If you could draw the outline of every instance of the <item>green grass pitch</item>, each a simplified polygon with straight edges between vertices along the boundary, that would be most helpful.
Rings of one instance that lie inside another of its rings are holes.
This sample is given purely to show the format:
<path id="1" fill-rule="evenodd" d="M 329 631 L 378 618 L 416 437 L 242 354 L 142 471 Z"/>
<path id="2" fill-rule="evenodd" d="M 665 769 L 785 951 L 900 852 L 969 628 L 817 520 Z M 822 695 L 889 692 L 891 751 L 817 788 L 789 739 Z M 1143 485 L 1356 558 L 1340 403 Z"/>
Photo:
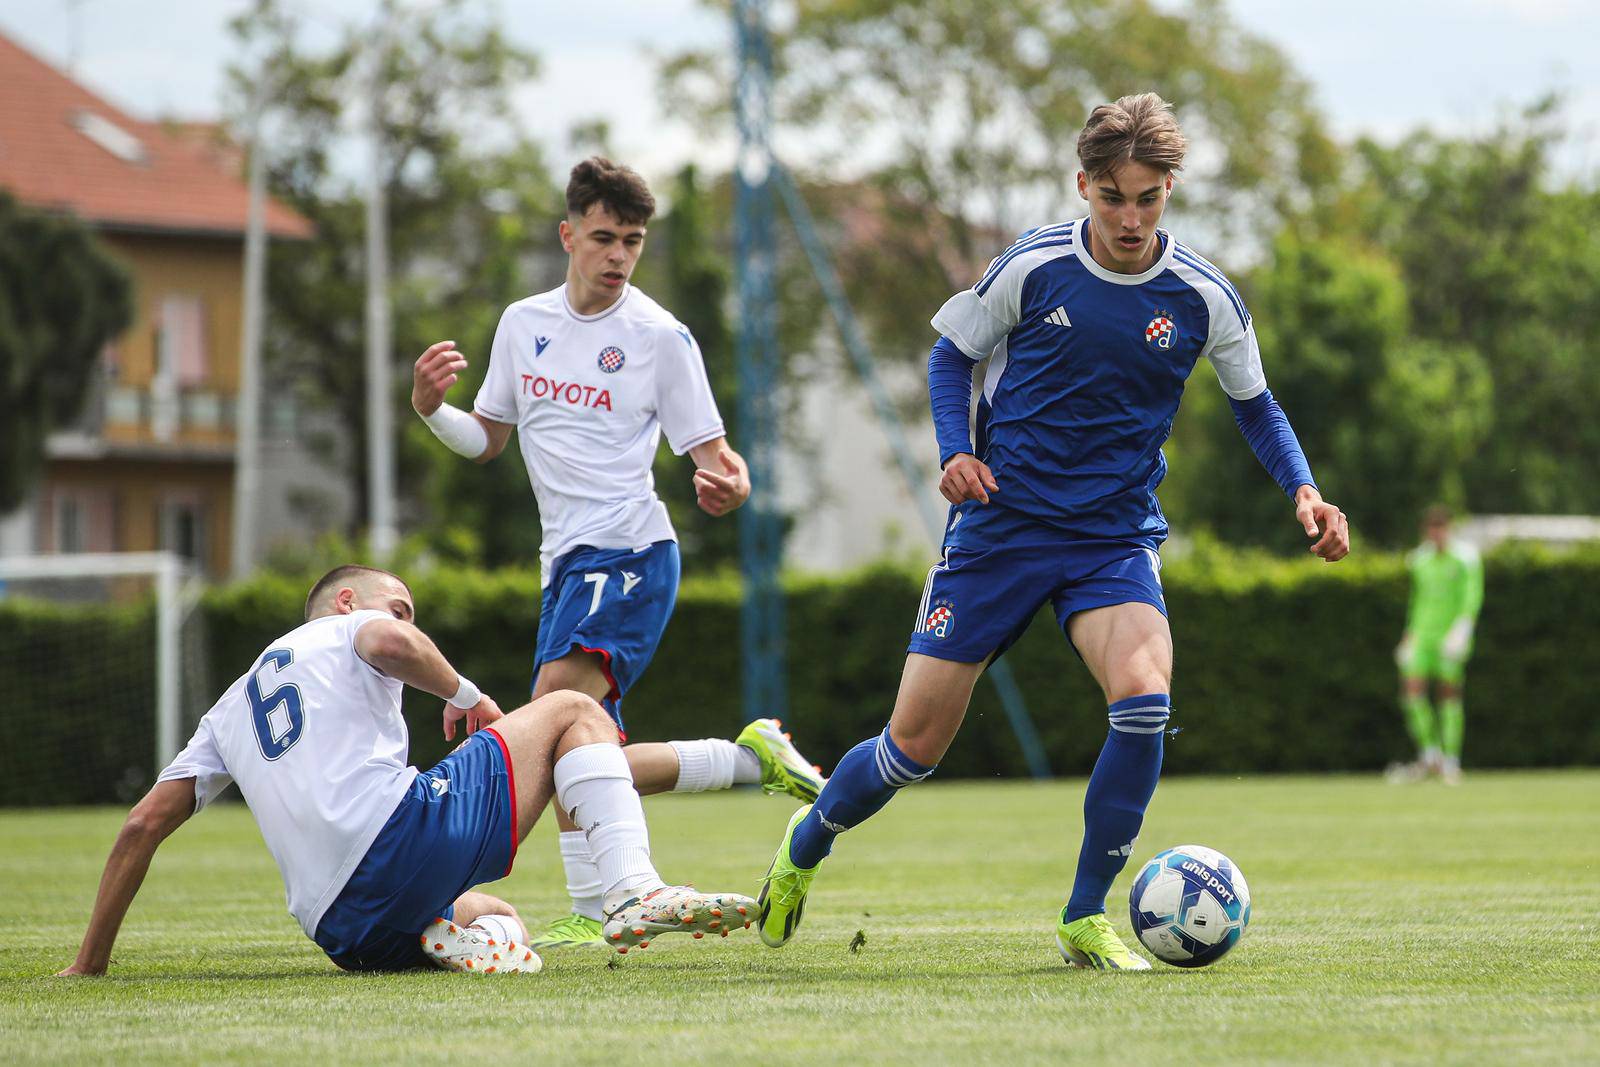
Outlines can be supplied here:
<path id="1" fill-rule="evenodd" d="M 1112 892 L 1111 917 L 1125 933 L 1127 880 L 1153 851 L 1178 843 L 1204 843 L 1230 854 L 1249 878 L 1255 919 L 1240 948 L 1214 968 L 1114 975 L 1071 970 L 1058 959 L 1051 933 L 1076 858 L 1082 783 L 939 783 L 913 788 L 867 825 L 845 836 L 819 875 L 799 938 L 780 952 L 764 948 L 751 929 L 714 944 L 669 936 L 610 967 L 611 953 L 551 954 L 543 974 L 495 980 L 432 972 L 396 976 L 344 975 L 323 958 L 284 912 L 281 883 L 245 808 L 235 803 L 200 815 L 164 845 L 124 928 L 109 978 L 63 981 L 46 976 L 71 961 L 120 811 L 0 812 L 0 1031 L 10 1063 L 442 1062 L 462 1056 L 513 1063 L 978 1063 L 1083 1062 L 1168 1064 L 1197 1057 L 1234 1063 L 1596 1063 L 1600 1046 L 1600 772 L 1471 773 L 1463 787 L 1390 787 L 1372 778 L 1172 779 L 1161 785 L 1131 864 Z M 657 863 L 667 878 L 753 893 L 792 804 L 745 791 L 647 800 Z M 524 846 L 514 875 L 496 888 L 532 919 L 560 914 L 565 899 L 551 824 L 542 823 Z"/>

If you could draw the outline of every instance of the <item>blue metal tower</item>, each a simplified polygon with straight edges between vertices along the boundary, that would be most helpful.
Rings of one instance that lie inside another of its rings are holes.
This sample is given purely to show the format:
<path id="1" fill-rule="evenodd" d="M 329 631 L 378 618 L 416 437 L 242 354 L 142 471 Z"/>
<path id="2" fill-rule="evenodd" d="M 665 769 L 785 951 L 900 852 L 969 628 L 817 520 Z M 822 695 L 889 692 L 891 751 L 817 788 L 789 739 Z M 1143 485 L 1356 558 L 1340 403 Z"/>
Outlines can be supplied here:
<path id="1" fill-rule="evenodd" d="M 739 513 L 744 592 L 742 614 L 743 691 L 745 719 L 784 715 L 786 708 L 784 600 L 779 582 L 784 527 L 776 494 L 776 459 L 779 434 L 775 397 L 779 356 L 776 333 L 775 250 L 770 98 L 772 67 L 766 20 L 766 0 L 736 0 L 734 7 L 738 45 L 738 67 L 733 100 L 740 147 L 735 170 L 736 200 L 736 250 L 739 321 L 736 346 L 739 388 L 738 407 L 740 443 L 750 467 L 753 495 Z"/>

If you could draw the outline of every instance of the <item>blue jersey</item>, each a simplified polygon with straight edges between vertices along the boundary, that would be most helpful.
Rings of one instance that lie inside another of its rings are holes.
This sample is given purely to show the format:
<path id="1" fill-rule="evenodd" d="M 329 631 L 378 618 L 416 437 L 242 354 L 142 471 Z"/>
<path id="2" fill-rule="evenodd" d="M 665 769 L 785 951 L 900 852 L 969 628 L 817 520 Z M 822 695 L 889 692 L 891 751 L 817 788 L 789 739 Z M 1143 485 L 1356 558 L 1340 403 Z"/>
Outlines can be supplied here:
<path id="1" fill-rule="evenodd" d="M 976 286 L 949 299 L 931 323 L 974 361 L 990 358 L 978 412 L 976 454 L 989 465 L 1000 488 L 991 501 L 1078 536 L 1159 543 L 1168 531 L 1154 492 L 1167 470 L 1162 452 L 1188 376 L 1199 358 L 1208 357 L 1229 397 L 1242 401 L 1256 397 L 1267 388 L 1250 317 L 1237 292 L 1218 269 L 1161 230 L 1162 251 L 1151 268 L 1139 275 L 1116 274 L 1093 261 L 1087 246 L 1087 218 L 1030 231 L 993 262 Z"/>

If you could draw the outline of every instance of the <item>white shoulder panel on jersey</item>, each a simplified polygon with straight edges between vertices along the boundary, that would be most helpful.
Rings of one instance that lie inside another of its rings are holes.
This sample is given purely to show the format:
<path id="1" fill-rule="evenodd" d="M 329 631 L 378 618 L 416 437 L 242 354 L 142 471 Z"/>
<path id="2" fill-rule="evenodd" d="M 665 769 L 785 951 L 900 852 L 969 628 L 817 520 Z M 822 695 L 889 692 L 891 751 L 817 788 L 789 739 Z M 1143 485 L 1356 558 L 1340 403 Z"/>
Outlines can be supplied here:
<path id="1" fill-rule="evenodd" d="M 648 326 L 656 347 L 656 417 L 674 454 L 683 455 L 699 445 L 725 436 L 725 425 L 710 387 L 702 353 L 690 330 L 667 310 L 640 290 L 635 289 L 627 313 Z"/>
<path id="2" fill-rule="evenodd" d="M 1209 321 L 1209 334 L 1201 354 L 1210 361 L 1225 392 L 1234 400 L 1249 400 L 1261 394 L 1267 387 L 1251 318 L 1240 296 L 1221 271 L 1180 242 L 1176 242 L 1169 268 L 1206 299 Z"/>
<path id="3" fill-rule="evenodd" d="M 932 318 L 931 324 L 973 360 L 985 359 L 1020 321 L 1020 303 L 1024 283 L 1031 272 L 1046 263 L 1071 254 L 1075 222 L 1037 229 L 1024 236 L 994 260 L 976 285 L 951 297 Z"/>

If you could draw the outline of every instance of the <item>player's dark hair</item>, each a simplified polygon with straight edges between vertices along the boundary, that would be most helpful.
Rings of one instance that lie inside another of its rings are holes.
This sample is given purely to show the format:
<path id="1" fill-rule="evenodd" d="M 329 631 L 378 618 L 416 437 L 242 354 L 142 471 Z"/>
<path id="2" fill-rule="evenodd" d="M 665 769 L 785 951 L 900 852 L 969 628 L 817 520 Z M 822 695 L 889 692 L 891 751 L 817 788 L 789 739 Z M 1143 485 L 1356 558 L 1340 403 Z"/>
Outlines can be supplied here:
<path id="1" fill-rule="evenodd" d="M 630 168 L 599 156 L 594 156 L 579 163 L 572 169 L 566 191 L 567 212 L 571 218 L 581 218 L 595 203 L 600 203 L 623 224 L 643 225 L 653 216 L 656 206 L 654 198 L 643 178 Z"/>
<path id="2" fill-rule="evenodd" d="M 1423 525 L 1427 527 L 1440 526 L 1447 526 L 1451 524 L 1454 518 L 1453 510 L 1446 504 L 1434 504 L 1426 509 L 1423 515 Z"/>
<path id="3" fill-rule="evenodd" d="M 1084 171 L 1091 178 L 1099 177 L 1124 162 L 1135 161 L 1167 174 L 1181 170 L 1188 143 L 1178 126 L 1170 104 L 1153 92 L 1122 97 L 1094 109 L 1077 140 L 1077 152 Z"/>
<path id="4" fill-rule="evenodd" d="M 307 598 L 305 608 L 305 616 L 308 621 L 313 617 L 313 612 L 325 596 L 346 585 L 352 584 L 352 580 L 359 581 L 370 575 L 386 575 L 396 580 L 410 592 L 409 587 L 405 581 L 391 572 L 368 566 L 356 564 L 345 564 L 330 570 L 314 584 Z"/>

